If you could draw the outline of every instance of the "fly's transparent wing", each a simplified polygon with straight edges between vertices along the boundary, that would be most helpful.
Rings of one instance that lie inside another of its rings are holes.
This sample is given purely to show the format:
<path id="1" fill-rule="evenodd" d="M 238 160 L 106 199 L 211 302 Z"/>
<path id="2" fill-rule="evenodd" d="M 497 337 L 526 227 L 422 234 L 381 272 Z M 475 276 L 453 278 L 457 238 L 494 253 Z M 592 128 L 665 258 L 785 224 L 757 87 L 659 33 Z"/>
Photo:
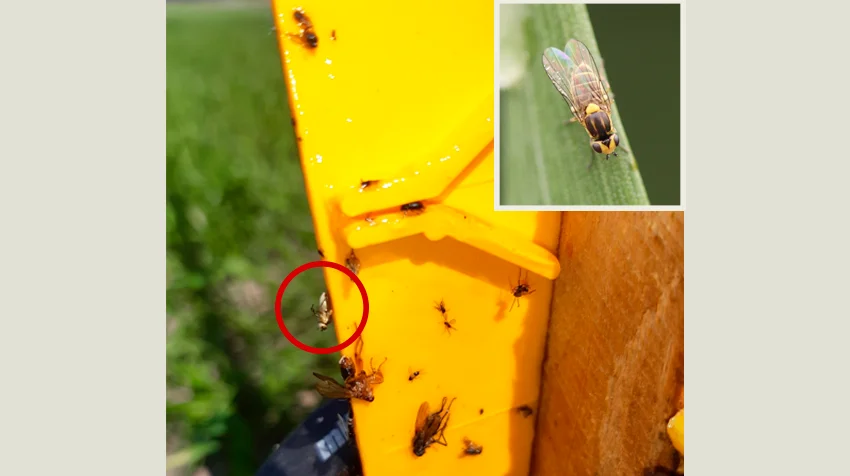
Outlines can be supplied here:
<path id="1" fill-rule="evenodd" d="M 610 114 L 611 108 L 610 101 L 602 81 L 598 68 L 592 55 L 583 43 L 575 39 L 570 39 L 566 45 L 564 53 L 570 60 L 569 76 L 570 80 L 569 84 L 572 100 L 579 111 L 583 112 L 587 106 L 592 103 L 597 105 Z"/>
<path id="2" fill-rule="evenodd" d="M 574 97 L 572 85 L 572 75 L 576 68 L 576 66 L 572 59 L 564 52 L 554 47 L 550 47 L 545 49 L 542 57 L 544 68 L 551 81 L 558 91 L 569 105 L 571 111 L 575 118 L 580 122 L 583 118 L 579 111 L 581 110 Z"/>
<path id="3" fill-rule="evenodd" d="M 346 388 L 339 384 L 338 382 L 331 378 L 314 372 L 313 375 L 321 380 L 317 383 L 316 388 L 319 393 L 327 398 L 336 399 L 344 399 L 351 398 Z"/>
<path id="4" fill-rule="evenodd" d="M 429 415 L 429 406 L 427 402 L 423 402 L 420 406 L 418 411 L 416 420 L 415 425 L 415 432 L 419 433 L 423 430 L 427 419 Z"/>

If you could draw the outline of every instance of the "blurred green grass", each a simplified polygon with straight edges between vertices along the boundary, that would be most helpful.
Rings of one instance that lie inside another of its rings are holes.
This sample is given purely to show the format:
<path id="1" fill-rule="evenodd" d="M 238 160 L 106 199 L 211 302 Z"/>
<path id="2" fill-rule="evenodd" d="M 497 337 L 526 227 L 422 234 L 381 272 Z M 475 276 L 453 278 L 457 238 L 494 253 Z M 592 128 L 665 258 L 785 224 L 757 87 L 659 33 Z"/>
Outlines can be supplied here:
<path id="1" fill-rule="evenodd" d="M 167 293 L 167 411 L 168 451 L 188 469 L 203 463 L 214 473 L 253 474 L 269 452 L 318 402 L 310 372 L 315 370 L 334 375 L 335 357 L 305 354 L 286 341 L 276 325 L 273 306 L 276 289 L 287 273 L 302 263 L 317 259 L 312 223 L 291 123 L 271 14 L 268 8 L 225 8 L 201 5 L 167 6 Z M 334 344 L 333 332 L 317 333 L 309 309 L 324 288 L 321 272 L 301 274 L 287 290 L 281 307 L 288 323 L 294 334 L 319 347 Z"/>

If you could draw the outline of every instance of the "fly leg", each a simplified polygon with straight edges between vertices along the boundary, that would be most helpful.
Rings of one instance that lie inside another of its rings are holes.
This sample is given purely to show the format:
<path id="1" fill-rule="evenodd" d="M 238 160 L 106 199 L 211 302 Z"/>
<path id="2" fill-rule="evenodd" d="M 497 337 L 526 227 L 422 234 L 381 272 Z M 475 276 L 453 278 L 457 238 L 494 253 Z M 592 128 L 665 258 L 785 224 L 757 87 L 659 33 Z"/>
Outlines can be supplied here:
<path id="1" fill-rule="evenodd" d="M 444 422 L 442 426 L 439 431 L 440 431 L 440 436 L 436 439 L 432 441 L 436 443 L 440 444 L 444 446 L 448 446 L 447 443 L 444 433 L 445 430 L 449 420 L 450 414 L 447 413 L 445 417 Z"/>
<path id="2" fill-rule="evenodd" d="M 355 359 L 355 373 L 359 369 L 365 373 L 362 355 L 363 347 L 364 343 L 363 342 L 362 335 L 358 340 L 355 346 L 355 351 L 354 355 Z"/>
<path id="3" fill-rule="evenodd" d="M 440 409 L 436 412 L 435 413 L 435 414 L 439 414 L 442 413 L 443 409 L 445 408 L 445 406 L 447 399 L 445 396 L 442 400 Z"/>
<path id="4" fill-rule="evenodd" d="M 372 369 L 372 374 L 368 378 L 369 384 L 379 384 L 383 382 L 383 375 L 381 371 L 381 368 L 388 358 L 384 358 L 386 359 L 379 365 L 377 369 L 375 369 L 372 360 L 370 360 L 370 365 Z"/>
<path id="5" fill-rule="evenodd" d="M 450 415 L 450 410 L 451 406 L 455 399 L 453 398 L 446 409 L 444 418 L 443 423 L 439 431 L 440 435 L 434 442 L 448 447 L 445 437 L 444 432 L 446 428 L 449 421 Z"/>

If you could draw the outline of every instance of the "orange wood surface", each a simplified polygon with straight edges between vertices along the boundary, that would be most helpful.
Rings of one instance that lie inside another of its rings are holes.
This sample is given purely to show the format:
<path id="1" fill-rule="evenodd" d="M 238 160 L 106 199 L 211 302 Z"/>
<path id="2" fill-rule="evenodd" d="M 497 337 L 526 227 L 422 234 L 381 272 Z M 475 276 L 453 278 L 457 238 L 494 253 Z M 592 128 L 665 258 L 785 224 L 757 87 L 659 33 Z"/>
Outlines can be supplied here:
<path id="1" fill-rule="evenodd" d="M 666 433 L 667 422 L 677 411 L 684 380 L 684 212 L 568 212 L 564 215 L 559 251 L 563 271 L 555 284 L 532 464 L 532 475 L 633 475 L 656 474 L 656 468 L 677 468 L 679 458 Z"/>

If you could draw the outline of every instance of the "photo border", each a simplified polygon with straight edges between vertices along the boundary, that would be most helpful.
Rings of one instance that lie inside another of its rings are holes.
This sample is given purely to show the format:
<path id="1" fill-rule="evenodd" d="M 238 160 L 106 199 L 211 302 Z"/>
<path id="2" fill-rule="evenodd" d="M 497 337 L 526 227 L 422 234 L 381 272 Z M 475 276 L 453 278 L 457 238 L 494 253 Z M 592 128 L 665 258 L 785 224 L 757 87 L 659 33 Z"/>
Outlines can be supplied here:
<path id="1" fill-rule="evenodd" d="M 658 211 L 686 211 L 686 155 L 685 151 L 686 133 L 685 115 L 686 111 L 685 82 L 685 33 L 686 29 L 684 1 L 628 1 L 606 0 L 591 2 L 579 2 L 544 0 L 524 0 L 502 1 L 496 0 L 494 4 L 494 86 L 495 90 L 494 99 L 494 211 L 631 211 L 635 212 Z M 680 171 L 680 184 L 679 205 L 517 205 L 501 205 L 500 200 L 500 54 L 500 5 L 516 5 L 517 4 L 533 5 L 542 4 L 629 4 L 634 5 L 657 4 L 680 4 Z"/>

